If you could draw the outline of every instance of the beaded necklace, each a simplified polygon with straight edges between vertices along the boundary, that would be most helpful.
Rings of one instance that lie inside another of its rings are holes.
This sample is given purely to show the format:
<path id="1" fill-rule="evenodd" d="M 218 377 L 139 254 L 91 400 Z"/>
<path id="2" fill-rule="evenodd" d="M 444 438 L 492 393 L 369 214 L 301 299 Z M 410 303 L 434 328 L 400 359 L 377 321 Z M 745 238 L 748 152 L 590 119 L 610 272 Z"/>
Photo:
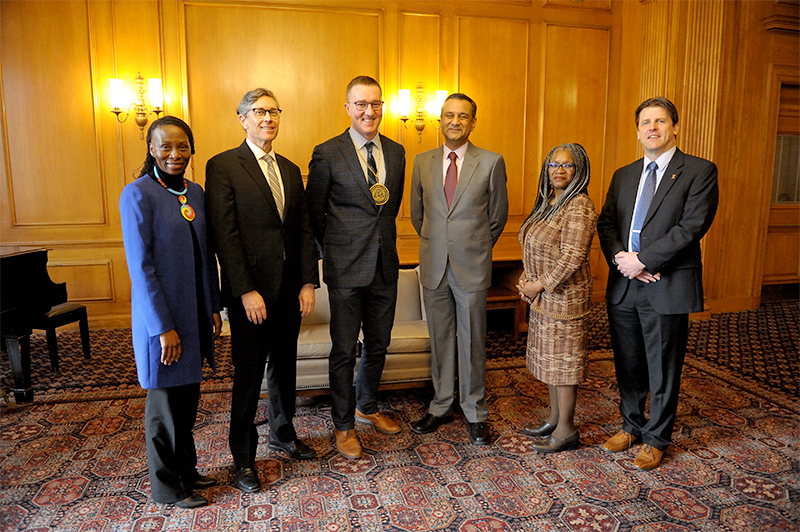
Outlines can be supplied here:
<path id="1" fill-rule="evenodd" d="M 192 222 L 195 218 L 195 211 L 188 203 L 186 195 L 188 187 L 185 177 L 183 180 L 183 191 L 176 191 L 168 187 L 164 181 L 160 177 L 156 166 L 153 167 L 156 179 L 161 186 L 174 195 L 178 196 L 178 199 L 181 205 L 180 210 L 181 210 L 181 214 L 187 221 Z"/>

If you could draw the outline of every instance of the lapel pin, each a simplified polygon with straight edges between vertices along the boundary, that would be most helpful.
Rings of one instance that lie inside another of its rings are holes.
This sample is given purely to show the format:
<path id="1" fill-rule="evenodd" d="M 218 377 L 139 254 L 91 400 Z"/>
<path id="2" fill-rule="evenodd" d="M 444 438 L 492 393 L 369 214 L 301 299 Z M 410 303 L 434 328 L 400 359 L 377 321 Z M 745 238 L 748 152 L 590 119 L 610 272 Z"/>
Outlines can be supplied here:
<path id="1" fill-rule="evenodd" d="M 676 174 L 672 174 L 671 179 L 674 180 L 676 176 Z"/>

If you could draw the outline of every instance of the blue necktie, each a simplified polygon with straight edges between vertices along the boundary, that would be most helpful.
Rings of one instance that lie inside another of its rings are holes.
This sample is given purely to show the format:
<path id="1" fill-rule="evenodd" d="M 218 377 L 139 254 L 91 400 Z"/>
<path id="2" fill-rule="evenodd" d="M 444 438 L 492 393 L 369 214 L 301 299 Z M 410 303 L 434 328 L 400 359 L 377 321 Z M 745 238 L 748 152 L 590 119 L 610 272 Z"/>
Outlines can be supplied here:
<path id="1" fill-rule="evenodd" d="M 368 173 L 368 182 L 370 186 L 375 185 L 378 181 L 378 174 L 376 162 L 372 154 L 372 150 L 374 146 L 373 142 L 369 142 L 365 144 L 368 153 L 367 157 Z"/>
<path id="2" fill-rule="evenodd" d="M 639 200 L 633 222 L 631 240 L 631 251 L 636 252 L 640 252 L 640 235 L 643 223 L 645 219 L 654 195 L 656 187 L 656 175 L 658 167 L 656 162 L 652 162 L 647 166 L 648 173 Z"/>

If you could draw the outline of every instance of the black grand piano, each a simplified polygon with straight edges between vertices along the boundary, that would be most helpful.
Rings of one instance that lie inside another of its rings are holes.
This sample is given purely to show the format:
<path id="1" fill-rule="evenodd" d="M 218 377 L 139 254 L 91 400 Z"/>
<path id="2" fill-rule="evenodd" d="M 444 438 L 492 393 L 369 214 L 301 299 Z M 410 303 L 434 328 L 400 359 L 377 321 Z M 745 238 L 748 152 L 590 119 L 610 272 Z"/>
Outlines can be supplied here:
<path id="1" fill-rule="evenodd" d="M 30 353 L 30 337 L 33 319 L 48 311 L 54 306 L 67 301 L 66 283 L 57 284 L 51 280 L 47 271 L 47 250 L 42 248 L 10 247 L 0 247 L 0 326 L 5 347 L 8 353 L 14 377 L 14 392 L 16 403 L 33 401 L 33 392 L 31 384 Z"/>

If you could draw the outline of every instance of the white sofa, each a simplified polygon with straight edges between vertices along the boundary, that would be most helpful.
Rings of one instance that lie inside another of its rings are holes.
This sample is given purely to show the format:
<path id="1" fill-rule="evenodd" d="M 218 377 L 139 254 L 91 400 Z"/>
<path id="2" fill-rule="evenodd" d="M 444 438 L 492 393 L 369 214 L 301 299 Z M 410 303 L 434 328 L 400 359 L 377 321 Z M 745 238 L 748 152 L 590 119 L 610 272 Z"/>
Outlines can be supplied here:
<path id="1" fill-rule="evenodd" d="M 381 380 L 381 386 L 401 387 L 431 380 L 430 355 L 430 342 L 422 297 L 422 292 L 417 269 L 401 269 L 398 284 L 398 293 L 395 319 L 385 365 Z M 323 391 L 329 388 L 328 359 L 331 347 L 330 326 L 330 311 L 327 286 L 321 281 L 321 287 L 316 290 L 316 303 L 314 311 L 303 319 L 298 340 L 298 352 L 296 388 L 300 391 Z M 266 376 L 262 382 L 262 392 L 268 394 Z"/>

